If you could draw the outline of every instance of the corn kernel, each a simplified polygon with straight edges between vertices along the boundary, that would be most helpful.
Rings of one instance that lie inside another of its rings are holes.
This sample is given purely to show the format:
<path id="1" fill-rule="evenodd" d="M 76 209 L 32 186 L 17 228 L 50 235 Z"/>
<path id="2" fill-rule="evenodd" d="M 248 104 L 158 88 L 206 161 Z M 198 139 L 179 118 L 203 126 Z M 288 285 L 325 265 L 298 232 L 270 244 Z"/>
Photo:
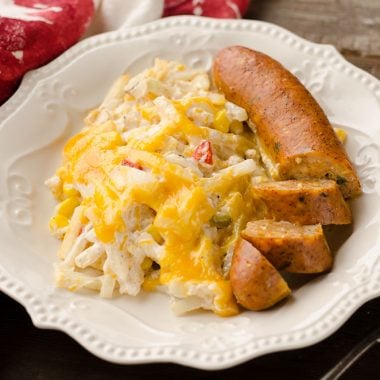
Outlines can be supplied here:
<path id="1" fill-rule="evenodd" d="M 149 291 L 154 291 L 158 285 L 159 286 L 161 284 L 159 278 L 146 277 L 144 280 L 142 287 L 144 291 L 151 292 Z"/>
<path id="2" fill-rule="evenodd" d="M 140 109 L 140 112 L 143 118 L 150 122 L 158 122 L 159 120 L 158 114 L 155 111 L 154 107 L 146 107 Z"/>
<path id="3" fill-rule="evenodd" d="M 159 244 L 163 244 L 164 241 L 161 235 L 157 229 L 154 225 L 152 225 L 148 227 L 147 232 L 151 234 L 154 240 Z"/>
<path id="4" fill-rule="evenodd" d="M 124 96 L 124 101 L 126 102 L 135 100 L 134 99 L 134 98 L 131 94 L 127 93 L 125 93 Z"/>
<path id="5" fill-rule="evenodd" d="M 243 123 L 239 121 L 235 120 L 231 122 L 230 128 L 231 132 L 235 134 L 239 134 L 243 133 L 244 129 Z"/>
<path id="6" fill-rule="evenodd" d="M 345 143 L 347 138 L 347 134 L 343 129 L 339 128 L 334 128 L 335 133 L 340 141 L 344 144 Z"/>
<path id="7" fill-rule="evenodd" d="M 153 262 L 149 257 L 145 257 L 141 265 L 142 270 L 146 271 L 150 269 L 153 263 Z"/>
<path id="8" fill-rule="evenodd" d="M 70 197 L 66 199 L 56 206 L 56 214 L 58 214 L 66 217 L 69 218 L 71 217 L 73 213 L 75 208 L 80 204 L 80 198 L 75 196 L 74 197 Z"/>
<path id="9" fill-rule="evenodd" d="M 74 188 L 72 184 L 66 183 L 63 186 L 63 193 L 67 199 L 69 197 L 74 197 L 79 195 L 79 192 Z"/>
<path id="10" fill-rule="evenodd" d="M 151 118 L 151 113 L 145 108 L 141 108 L 143 109 L 140 109 L 141 116 L 145 119 L 149 121 L 151 121 L 152 117 Z"/>
<path id="11" fill-rule="evenodd" d="M 49 222 L 49 228 L 51 233 L 53 233 L 59 229 L 66 227 L 69 223 L 69 219 L 62 215 L 56 215 L 52 217 Z"/>
<path id="12" fill-rule="evenodd" d="M 229 120 L 225 109 L 221 109 L 223 110 L 218 111 L 215 118 L 214 123 L 214 125 L 215 129 L 219 130 L 219 131 L 227 133 L 229 130 L 230 121 Z"/>

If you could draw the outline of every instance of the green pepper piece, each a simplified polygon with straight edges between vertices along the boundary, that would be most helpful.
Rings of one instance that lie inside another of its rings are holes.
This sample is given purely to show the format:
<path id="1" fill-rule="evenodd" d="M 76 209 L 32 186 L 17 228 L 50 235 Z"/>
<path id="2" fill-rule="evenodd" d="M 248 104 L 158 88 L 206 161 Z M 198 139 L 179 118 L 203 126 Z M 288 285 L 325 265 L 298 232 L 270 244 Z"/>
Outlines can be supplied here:
<path id="1" fill-rule="evenodd" d="M 229 226 L 231 224 L 232 220 L 230 215 L 225 213 L 216 213 L 212 218 L 212 223 L 218 228 L 225 228 Z"/>

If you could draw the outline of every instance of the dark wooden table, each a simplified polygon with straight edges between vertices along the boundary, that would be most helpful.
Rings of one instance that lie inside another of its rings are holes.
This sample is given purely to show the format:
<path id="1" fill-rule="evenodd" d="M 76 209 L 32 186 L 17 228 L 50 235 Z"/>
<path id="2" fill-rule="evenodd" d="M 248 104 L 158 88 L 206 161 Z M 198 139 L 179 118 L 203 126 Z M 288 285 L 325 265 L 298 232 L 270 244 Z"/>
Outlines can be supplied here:
<path id="1" fill-rule="evenodd" d="M 209 379 L 217 377 L 224 379 L 250 378 L 257 379 L 302 379 L 309 380 L 318 379 L 343 357 L 356 344 L 367 334 L 380 325 L 380 299 L 370 301 L 362 307 L 334 334 L 320 343 L 306 348 L 266 355 L 231 369 L 220 372 L 206 372 L 171 364 L 164 364 L 120 366 L 105 362 L 91 355 L 68 336 L 60 332 L 36 329 L 23 307 L 0 292 L 1 323 L 0 328 L 0 380 L 47 379 L 61 380 L 74 379 L 158 379 Z M 380 0 L 253 0 L 246 18 L 258 19 L 276 23 L 306 38 L 316 42 L 334 44 L 349 61 L 380 78 Z M 380 379 L 380 344 L 368 351 L 356 365 L 343 375 L 342 380 L 361 379 Z"/>

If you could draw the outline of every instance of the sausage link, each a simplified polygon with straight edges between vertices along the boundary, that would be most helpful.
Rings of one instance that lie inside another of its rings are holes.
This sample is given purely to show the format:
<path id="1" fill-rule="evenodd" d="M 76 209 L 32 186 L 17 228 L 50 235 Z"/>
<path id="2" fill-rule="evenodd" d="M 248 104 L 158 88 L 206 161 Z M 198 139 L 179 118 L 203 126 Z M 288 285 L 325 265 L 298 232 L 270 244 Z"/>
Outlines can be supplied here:
<path id="1" fill-rule="evenodd" d="M 284 269 L 289 272 L 298 273 L 318 273 L 327 271 L 331 269 L 333 262 L 333 258 L 324 236 L 321 225 L 315 225 L 305 226 L 295 225 L 284 221 L 280 222 L 276 222 L 272 220 L 262 220 L 260 221 L 250 222 L 242 233 L 242 237 L 250 242 L 278 269 Z"/>
<path id="2" fill-rule="evenodd" d="M 339 225 L 352 223 L 352 218 L 350 208 L 344 199 L 338 185 L 332 180 L 289 180 L 285 181 L 263 182 L 252 186 L 252 190 L 258 215 L 258 219 L 273 219 L 279 221 L 287 221 L 305 225 L 320 224 L 325 225 L 334 224 Z"/>
<path id="3" fill-rule="evenodd" d="M 235 248 L 231 266 L 230 277 L 232 289 L 238 303 L 246 308 L 250 310 L 260 310 L 268 308 L 272 306 L 290 294 L 290 289 L 280 274 L 273 266 L 258 250 L 245 240 L 240 239 L 237 243 Z"/>
<path id="4" fill-rule="evenodd" d="M 223 48 L 216 56 L 213 66 L 213 77 L 216 87 L 223 92 L 228 100 L 246 109 L 257 133 L 258 141 L 265 161 L 271 163 L 273 179 L 330 179 L 337 182 L 345 198 L 350 198 L 361 194 L 361 186 L 355 170 L 324 112 L 306 88 L 300 83 L 298 79 L 274 59 L 260 52 L 238 46 Z"/>

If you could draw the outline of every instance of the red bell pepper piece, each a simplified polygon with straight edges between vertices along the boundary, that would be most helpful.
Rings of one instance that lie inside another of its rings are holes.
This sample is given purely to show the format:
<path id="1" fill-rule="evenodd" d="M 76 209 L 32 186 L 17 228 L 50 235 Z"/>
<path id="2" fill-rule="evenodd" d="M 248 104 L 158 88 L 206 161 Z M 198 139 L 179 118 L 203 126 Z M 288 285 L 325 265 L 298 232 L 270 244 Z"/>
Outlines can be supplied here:
<path id="1" fill-rule="evenodd" d="M 200 144 L 197 146 L 193 153 L 193 158 L 198 161 L 204 163 L 209 164 L 213 164 L 213 154 L 212 149 L 211 142 L 207 140 L 201 140 Z"/>

